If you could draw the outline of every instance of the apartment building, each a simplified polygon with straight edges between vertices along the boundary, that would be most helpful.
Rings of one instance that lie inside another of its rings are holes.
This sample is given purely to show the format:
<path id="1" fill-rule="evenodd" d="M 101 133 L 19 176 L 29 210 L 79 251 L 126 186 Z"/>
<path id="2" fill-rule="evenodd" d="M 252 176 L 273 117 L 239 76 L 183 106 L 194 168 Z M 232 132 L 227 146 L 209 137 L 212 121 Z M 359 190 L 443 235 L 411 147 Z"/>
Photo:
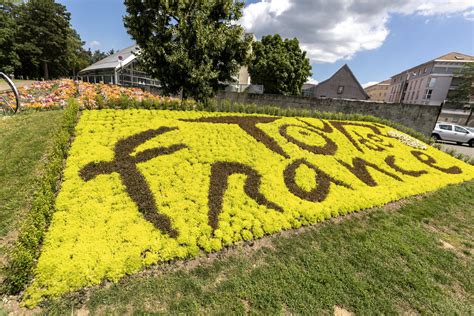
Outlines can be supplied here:
<path id="1" fill-rule="evenodd" d="M 389 90 L 391 80 L 389 79 L 384 81 L 383 81 L 373 85 L 369 86 L 364 89 L 367 94 L 369 95 L 369 99 L 373 101 L 385 101 L 387 94 L 388 88 Z"/>
<path id="2" fill-rule="evenodd" d="M 457 88 L 457 81 L 452 78 L 468 63 L 474 62 L 474 56 L 452 52 L 404 71 L 392 77 L 391 78 L 385 99 L 386 102 L 397 103 L 439 105 L 445 101 L 449 92 Z"/>

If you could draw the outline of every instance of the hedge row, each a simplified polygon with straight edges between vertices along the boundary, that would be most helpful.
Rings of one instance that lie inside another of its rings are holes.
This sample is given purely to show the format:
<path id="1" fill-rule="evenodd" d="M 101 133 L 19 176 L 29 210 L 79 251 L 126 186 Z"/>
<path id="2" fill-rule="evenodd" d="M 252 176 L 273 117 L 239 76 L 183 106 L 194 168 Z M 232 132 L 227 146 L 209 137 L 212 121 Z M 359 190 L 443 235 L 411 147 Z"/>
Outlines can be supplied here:
<path id="1" fill-rule="evenodd" d="M 6 278 L 2 287 L 5 292 L 12 294 L 16 294 L 23 290 L 31 278 L 33 269 L 40 252 L 40 248 L 43 238 L 51 220 L 54 210 L 55 196 L 59 189 L 63 167 L 69 146 L 71 137 L 73 134 L 79 111 L 79 105 L 75 99 L 68 100 L 68 106 L 64 113 L 60 129 L 53 136 L 53 144 L 47 153 L 46 158 L 47 162 L 42 176 L 38 179 L 37 188 L 30 212 L 26 216 L 20 229 L 19 237 L 9 256 L 9 261 L 5 269 Z"/>

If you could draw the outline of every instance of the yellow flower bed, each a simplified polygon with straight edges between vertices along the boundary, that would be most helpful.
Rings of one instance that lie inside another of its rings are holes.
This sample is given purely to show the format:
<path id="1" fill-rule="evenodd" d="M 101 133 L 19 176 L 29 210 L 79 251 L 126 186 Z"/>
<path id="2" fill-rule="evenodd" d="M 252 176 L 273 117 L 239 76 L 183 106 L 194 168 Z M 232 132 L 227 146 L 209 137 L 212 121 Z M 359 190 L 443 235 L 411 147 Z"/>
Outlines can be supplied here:
<path id="1" fill-rule="evenodd" d="M 180 258 L 195 257 L 201 250 L 212 252 L 241 241 L 254 239 L 283 230 L 311 224 L 336 216 L 384 204 L 409 196 L 435 190 L 452 183 L 460 183 L 474 178 L 474 168 L 429 146 L 424 149 L 392 136 L 394 128 L 366 122 L 328 121 L 311 118 L 284 118 L 261 115 L 147 110 L 84 111 L 76 129 L 76 134 L 64 173 L 64 181 L 56 202 L 57 211 L 45 239 L 32 285 L 27 289 L 25 300 L 28 305 L 34 305 L 45 296 L 56 296 L 107 280 L 117 281 L 125 275 L 134 273 L 149 265 Z"/>

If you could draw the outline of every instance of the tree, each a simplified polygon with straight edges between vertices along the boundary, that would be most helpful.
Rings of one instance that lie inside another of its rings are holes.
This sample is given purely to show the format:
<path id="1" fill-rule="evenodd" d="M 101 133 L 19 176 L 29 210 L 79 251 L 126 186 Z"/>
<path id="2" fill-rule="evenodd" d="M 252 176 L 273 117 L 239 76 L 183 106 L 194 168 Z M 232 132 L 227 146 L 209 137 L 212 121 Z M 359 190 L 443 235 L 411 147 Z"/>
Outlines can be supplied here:
<path id="1" fill-rule="evenodd" d="M 13 14 L 13 5 L 10 1 L 0 0 L 0 71 L 10 74 L 14 72 L 14 70 L 20 66 L 20 60 L 18 55 L 16 52 L 15 39 L 17 28 Z"/>
<path id="2" fill-rule="evenodd" d="M 41 73 L 46 80 L 50 77 L 57 77 L 68 74 L 71 63 L 71 54 L 76 51 L 77 43 L 80 39 L 76 32 L 73 31 L 70 24 L 70 13 L 68 13 L 65 6 L 57 3 L 53 0 L 31 0 L 18 6 L 16 10 L 16 21 L 18 26 L 18 30 L 16 40 L 18 47 L 18 52 L 22 65 L 21 69 L 17 72 L 24 76 L 35 77 L 41 77 Z"/>
<path id="3" fill-rule="evenodd" d="M 92 63 L 96 63 L 96 62 L 101 60 L 112 54 L 113 50 L 112 49 L 109 53 L 100 51 L 101 50 L 96 50 L 93 52 L 89 49 L 88 51 L 90 56 L 91 62 Z"/>
<path id="4" fill-rule="evenodd" d="M 81 39 L 78 33 L 72 28 L 70 36 L 69 35 L 68 39 L 67 51 L 65 53 L 67 57 L 67 74 L 71 76 L 75 77 L 79 71 L 85 68 L 91 64 L 91 57 L 88 52 L 83 47 L 84 43 Z"/>
<path id="5" fill-rule="evenodd" d="M 127 12 L 124 22 L 128 32 L 140 47 L 140 53 L 138 59 L 143 69 L 160 81 L 164 94 L 176 94 L 181 91 L 184 98 L 191 97 L 204 102 L 214 95 L 221 84 L 232 82 L 240 67 L 247 59 L 251 41 L 251 37 L 244 34 L 243 28 L 235 23 L 242 15 L 243 2 L 239 0 L 224 0 L 190 1 L 166 0 L 147 1 L 137 0 L 125 0 Z"/>
<path id="6" fill-rule="evenodd" d="M 460 82 L 457 89 L 452 92 L 449 97 L 448 101 L 456 103 L 460 103 L 469 102 L 472 94 L 472 85 L 474 81 L 474 62 L 466 64 L 458 73 L 454 74 L 454 79 L 459 79 Z"/>
<path id="7" fill-rule="evenodd" d="M 311 66 L 308 58 L 306 58 L 306 52 L 302 51 L 299 46 L 299 42 L 296 38 L 283 40 L 278 34 L 275 35 L 268 35 L 253 44 L 253 58 L 249 65 L 249 73 L 253 84 L 263 85 L 266 93 L 289 95 L 297 95 L 301 94 L 302 85 L 306 82 L 307 78 L 312 75 L 311 70 Z"/>

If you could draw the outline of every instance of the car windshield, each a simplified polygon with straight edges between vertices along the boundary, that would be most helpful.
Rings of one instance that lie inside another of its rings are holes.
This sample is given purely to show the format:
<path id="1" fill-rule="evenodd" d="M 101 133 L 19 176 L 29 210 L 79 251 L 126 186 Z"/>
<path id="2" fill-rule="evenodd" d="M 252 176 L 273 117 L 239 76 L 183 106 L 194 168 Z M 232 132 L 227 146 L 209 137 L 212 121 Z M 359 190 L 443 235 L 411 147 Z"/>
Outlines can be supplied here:
<path id="1" fill-rule="evenodd" d="M 474 127 L 466 127 L 466 128 L 469 132 L 474 133 Z"/>

